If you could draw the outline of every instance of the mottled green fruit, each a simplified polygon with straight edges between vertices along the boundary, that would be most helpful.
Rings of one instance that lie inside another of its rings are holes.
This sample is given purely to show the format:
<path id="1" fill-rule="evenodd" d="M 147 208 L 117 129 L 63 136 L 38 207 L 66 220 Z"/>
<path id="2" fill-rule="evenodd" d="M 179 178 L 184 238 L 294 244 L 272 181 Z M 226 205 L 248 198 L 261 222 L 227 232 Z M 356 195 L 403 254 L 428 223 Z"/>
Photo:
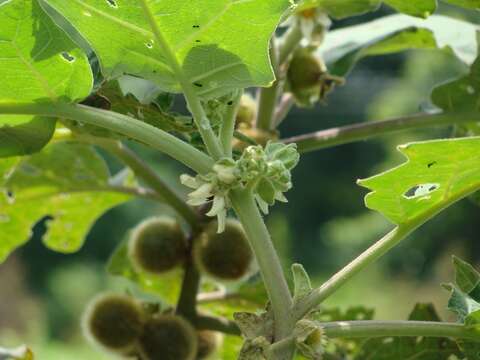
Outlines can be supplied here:
<path id="1" fill-rule="evenodd" d="M 205 359 L 212 355 L 217 349 L 221 341 L 221 336 L 219 333 L 208 330 L 202 330 L 197 332 L 198 349 L 197 350 L 197 359 L 200 360 Z"/>
<path id="2" fill-rule="evenodd" d="M 179 316 L 171 315 L 159 315 L 152 318 L 145 324 L 143 332 L 139 342 L 139 349 L 143 360 L 194 360 L 197 353 L 197 336 L 195 330 L 189 322 Z"/>
<path id="3" fill-rule="evenodd" d="M 194 258 L 198 268 L 203 272 L 212 277 L 218 280 L 236 280 L 240 279 L 249 273 L 251 269 L 254 257 L 241 224 L 237 220 L 229 219 L 226 223 L 225 231 L 221 233 L 217 233 L 217 227 L 216 223 L 210 223 L 202 234 L 195 240 L 194 247 Z"/>
<path id="4" fill-rule="evenodd" d="M 318 83 L 321 77 L 326 71 L 324 64 L 307 48 L 302 48 L 297 50 L 294 55 L 288 69 L 288 79 L 290 87 L 293 93 L 300 91 L 305 91 L 318 86 Z"/>
<path id="5" fill-rule="evenodd" d="M 141 335 L 144 322 L 144 315 L 141 306 L 132 298 L 124 295 L 112 294 L 103 294 L 92 301 L 88 306 L 84 315 L 83 326 L 86 336 L 94 342 L 110 350 L 122 353 L 128 353 L 134 348 L 137 340 Z"/>
<path id="6" fill-rule="evenodd" d="M 133 264 L 137 269 L 156 274 L 162 273 L 171 270 L 183 261 L 187 250 L 187 241 L 185 235 L 177 222 L 173 218 L 163 217 L 158 217 L 145 220 L 134 229 L 129 240 L 129 255 Z"/>

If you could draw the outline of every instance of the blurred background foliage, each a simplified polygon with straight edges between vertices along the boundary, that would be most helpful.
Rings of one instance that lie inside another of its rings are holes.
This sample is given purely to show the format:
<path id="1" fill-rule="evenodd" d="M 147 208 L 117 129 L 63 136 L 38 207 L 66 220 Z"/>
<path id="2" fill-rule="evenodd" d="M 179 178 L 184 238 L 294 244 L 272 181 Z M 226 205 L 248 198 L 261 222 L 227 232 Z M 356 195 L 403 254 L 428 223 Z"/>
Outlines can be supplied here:
<path id="1" fill-rule="evenodd" d="M 128 230 L 144 217 L 169 212 L 168 208 L 144 201 L 133 201 L 108 212 L 94 227 L 84 247 L 76 254 L 65 256 L 46 249 L 38 239 L 46 224 L 37 223 L 32 240 L 12 255 L 0 268 L 0 286 L 2 293 L 0 304 L 0 344 L 12 347 L 24 342 L 30 344 L 40 359 L 103 359 L 107 357 L 89 347 L 81 335 L 80 318 L 84 305 L 94 294 L 105 289 L 125 290 L 126 284 L 120 280 L 107 276 L 104 268 L 109 256 Z M 286 268 L 293 262 L 301 262 L 318 285 L 392 227 L 381 215 L 365 209 L 363 199 L 366 191 L 355 184 L 356 179 L 364 178 L 400 163 L 404 160 L 395 149 L 396 145 L 411 141 L 450 136 L 453 130 L 444 128 L 399 133 L 366 142 L 347 145 L 305 154 L 294 172 L 294 188 L 288 193 L 289 203 L 276 206 L 266 220 Z M 449 318 L 444 311 L 448 295 L 438 284 L 451 278 L 450 255 L 455 254 L 475 264 L 480 262 L 479 222 L 480 208 L 469 201 L 461 201 L 416 232 L 406 241 L 328 300 L 327 304 L 334 306 L 364 305 L 376 309 L 376 319 L 404 319 L 416 302 L 434 302 L 444 317 Z M 294 109 L 280 128 L 282 134 L 289 136 L 342 125 L 415 113 L 429 106 L 429 95 L 433 85 L 461 75 L 466 69 L 452 56 L 439 51 L 417 50 L 394 55 L 374 57 L 361 61 L 350 75 L 346 84 L 336 89 L 328 98 L 328 104 L 311 109 Z M 183 191 L 178 185 L 178 176 L 183 169 L 165 156 L 132 144 L 172 185 Z M 390 9 L 383 7 L 374 13 L 334 22 L 333 28 L 362 23 L 391 13 Z M 438 12 L 480 24 L 479 19 L 454 7 L 443 5 Z M 112 170 L 119 170 L 119 164 L 110 159 Z"/>

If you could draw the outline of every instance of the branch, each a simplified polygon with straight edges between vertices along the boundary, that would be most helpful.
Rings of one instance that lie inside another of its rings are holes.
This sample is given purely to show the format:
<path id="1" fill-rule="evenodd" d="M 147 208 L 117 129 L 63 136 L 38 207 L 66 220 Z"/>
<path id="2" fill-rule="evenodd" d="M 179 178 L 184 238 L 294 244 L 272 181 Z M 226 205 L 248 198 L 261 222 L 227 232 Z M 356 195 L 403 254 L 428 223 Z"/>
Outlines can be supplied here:
<path id="1" fill-rule="evenodd" d="M 200 316 L 195 319 L 194 323 L 196 328 L 202 330 L 211 330 L 221 332 L 226 334 L 240 336 L 241 334 L 240 330 L 235 322 L 223 318 L 208 316 Z"/>
<path id="2" fill-rule="evenodd" d="M 275 337 L 279 340 L 290 335 L 292 327 L 291 316 L 290 312 L 293 304 L 292 298 L 277 254 L 272 244 L 270 236 L 261 216 L 251 192 L 247 190 L 237 190 L 230 191 L 230 197 L 233 207 L 243 226 L 251 246 L 255 254 L 272 307 L 275 321 Z"/>
<path id="3" fill-rule="evenodd" d="M 235 126 L 236 118 L 239 106 L 243 91 L 239 91 L 234 97 L 232 102 L 229 106 L 221 125 L 220 130 L 220 137 L 223 149 L 225 156 L 230 157 L 232 156 L 232 145 L 233 135 L 235 130 Z"/>
<path id="4" fill-rule="evenodd" d="M 113 141 L 100 139 L 93 142 L 97 144 L 117 157 L 133 171 L 137 177 L 144 181 L 148 185 L 189 224 L 192 229 L 197 228 L 199 223 L 199 217 L 195 210 L 188 206 L 182 198 L 161 179 L 157 173 L 131 150 L 119 141 Z"/>
<path id="5" fill-rule="evenodd" d="M 318 323 L 323 328 L 326 337 L 330 339 L 337 338 L 364 338 L 387 337 L 447 337 L 459 339 L 464 339 L 480 341 L 480 337 L 474 328 L 457 323 L 451 323 L 424 321 L 341 321 L 335 322 Z M 269 358 L 274 358 L 275 354 L 280 354 L 293 346 L 295 339 L 291 336 L 273 344 L 269 349 Z"/>
<path id="6" fill-rule="evenodd" d="M 358 141 L 403 130 L 412 129 L 417 129 L 435 126 L 443 126 L 461 123 L 480 121 L 480 113 L 476 112 L 470 112 L 466 113 L 451 113 L 429 114 L 420 114 L 387 120 L 362 123 L 333 128 L 312 133 L 293 137 L 281 140 L 286 143 L 296 143 L 298 147 L 298 151 L 302 153 L 321 149 Z"/>
<path id="7" fill-rule="evenodd" d="M 63 118 L 78 121 L 85 124 L 101 127 L 128 137 L 150 146 L 164 153 L 181 162 L 195 171 L 199 173 L 208 173 L 211 169 L 214 163 L 210 157 L 172 135 L 162 130 L 131 117 L 113 112 L 94 108 L 82 105 L 75 105 L 59 103 L 38 103 L 33 104 L 0 104 L 0 114 L 35 115 L 40 115 L 51 117 Z"/>
<path id="8" fill-rule="evenodd" d="M 194 264 L 191 256 L 189 256 L 186 262 L 184 267 L 185 271 L 184 276 L 182 283 L 182 287 L 180 295 L 177 305 L 176 312 L 184 316 L 188 319 L 195 319 L 197 314 L 196 307 L 196 300 L 198 291 L 200 284 L 200 275 Z"/>

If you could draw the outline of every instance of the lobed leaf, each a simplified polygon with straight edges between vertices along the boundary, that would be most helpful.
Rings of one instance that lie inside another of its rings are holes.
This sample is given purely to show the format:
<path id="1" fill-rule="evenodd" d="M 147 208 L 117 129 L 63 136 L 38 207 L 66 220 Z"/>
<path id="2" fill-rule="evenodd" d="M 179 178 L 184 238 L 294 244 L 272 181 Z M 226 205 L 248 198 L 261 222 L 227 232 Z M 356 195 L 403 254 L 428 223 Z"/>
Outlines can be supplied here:
<path id="1" fill-rule="evenodd" d="M 190 1 L 148 0 L 147 4 L 151 9 L 159 28 L 182 67 L 183 71 L 190 82 L 195 85 L 199 95 L 206 97 L 217 97 L 234 89 L 257 85 L 268 86 L 274 78 L 268 55 L 268 43 L 282 15 L 291 5 L 290 0 L 232 0 Z M 170 92 L 178 92 L 180 88 L 174 73 L 146 20 L 139 0 L 74 0 L 67 2 L 63 0 L 45 0 L 70 21 L 92 46 L 99 58 L 105 75 L 110 78 L 126 73 L 152 80 L 164 90 Z"/>
<path id="2" fill-rule="evenodd" d="M 9 161 L 4 173 L 5 181 L 0 186 L 0 230 L 2 237 L 0 244 L 0 261 L 5 259 L 8 254 L 30 238 L 32 225 L 43 219 L 47 219 L 47 231 L 43 239 L 46 246 L 56 251 L 69 253 L 79 249 L 93 224 L 106 210 L 127 200 L 127 195 L 115 193 L 109 184 L 109 172 L 103 159 L 89 146 L 68 144 L 56 144 L 47 147 L 42 152 L 26 158 L 11 168 L 13 161 Z"/>
<path id="3" fill-rule="evenodd" d="M 458 139 L 440 140 L 412 143 L 398 147 L 399 151 L 407 157 L 407 162 L 393 169 L 367 179 L 359 180 L 359 184 L 373 191 L 366 196 L 365 202 L 368 208 L 378 211 L 395 224 L 403 224 L 427 219 L 455 202 L 479 189 L 480 189 L 480 138 L 464 138 Z"/>

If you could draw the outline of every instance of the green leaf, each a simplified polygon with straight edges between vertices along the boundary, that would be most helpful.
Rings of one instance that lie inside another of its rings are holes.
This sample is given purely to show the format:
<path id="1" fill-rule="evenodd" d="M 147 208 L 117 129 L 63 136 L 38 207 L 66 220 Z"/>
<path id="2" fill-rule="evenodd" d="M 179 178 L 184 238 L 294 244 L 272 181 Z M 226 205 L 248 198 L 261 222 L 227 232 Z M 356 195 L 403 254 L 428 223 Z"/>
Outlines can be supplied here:
<path id="1" fill-rule="evenodd" d="M 1 115 L 0 118 L 0 158 L 22 155 L 28 155 L 40 151 L 49 141 L 54 134 L 56 122 L 55 119 L 39 117 Z"/>
<path id="2" fill-rule="evenodd" d="M 445 2 L 458 6 L 465 8 L 471 9 L 480 10 L 480 0 L 444 0 Z"/>
<path id="3" fill-rule="evenodd" d="M 339 76 L 345 76 L 358 61 L 365 57 L 389 54 L 412 49 L 447 49 L 455 54 L 460 60 L 469 65 L 473 63 L 477 55 L 476 32 L 480 30 L 480 26 L 463 21 L 439 15 L 432 16 L 426 20 L 418 19 L 399 14 L 384 17 L 367 23 L 343 28 L 329 32 L 319 50 L 319 54 L 324 60 L 328 67 L 330 73 Z M 455 32 L 451 31 L 453 27 Z"/>
<path id="4" fill-rule="evenodd" d="M 462 358 L 463 356 L 456 343 L 450 339 L 444 338 L 412 337 L 397 337 L 395 338 L 374 338 L 366 340 L 362 345 L 361 350 L 354 360 L 365 360 L 369 359 L 382 360 L 449 360 L 454 356 Z M 432 304 L 417 304 L 410 315 L 408 320 L 423 321 L 441 321 Z"/>
<path id="5" fill-rule="evenodd" d="M 452 284 L 446 284 L 442 286 L 447 290 L 451 292 L 451 296 L 448 302 L 448 309 L 457 314 L 458 318 L 460 322 L 464 323 L 470 314 L 480 310 L 480 303 L 461 290 L 456 286 Z"/>
<path id="6" fill-rule="evenodd" d="M 446 111 L 480 111 L 480 56 L 478 56 L 472 65 L 469 74 L 457 80 L 439 86 L 432 91 L 432 102 L 439 107 Z M 477 42 L 480 50 L 480 35 L 478 35 Z"/>
<path id="7" fill-rule="evenodd" d="M 12 0 L 0 4 L 0 77 L 1 81 L 0 92 L 0 102 L 21 103 L 46 100 L 55 101 L 73 101 L 86 97 L 90 92 L 93 80 L 89 64 L 85 55 L 70 39 L 43 11 L 36 0 Z M 41 117 L 19 116 L 8 116 L 2 115 L 0 119 L 0 157 L 4 157 L 30 154 L 38 151 L 46 145 L 52 136 L 55 126 L 55 120 Z"/>
<path id="8" fill-rule="evenodd" d="M 102 158 L 90 146 L 67 144 L 56 144 L 47 147 L 40 153 L 24 159 L 8 172 L 4 186 L 0 185 L 0 230 L 2 237 L 0 244 L 0 260 L 4 260 L 9 253 L 29 239 L 33 225 L 47 216 L 47 232 L 43 238 L 45 245 L 56 251 L 68 253 L 78 250 L 96 219 L 110 208 L 128 199 L 127 195 L 115 193 L 113 188 L 109 185 L 109 175 L 107 167 Z"/>
<path id="9" fill-rule="evenodd" d="M 299 9 L 303 10 L 314 7 L 318 7 L 334 17 L 339 19 L 376 10 L 382 3 L 382 2 L 392 7 L 398 11 L 414 16 L 425 18 L 431 15 L 436 10 L 436 0 L 411 0 L 407 1 L 401 0 L 386 0 L 382 1 L 378 0 L 305 0 L 300 4 Z"/>
<path id="10" fill-rule="evenodd" d="M 294 285 L 294 300 L 295 302 L 308 295 L 312 290 L 311 282 L 309 277 L 304 267 L 300 264 L 293 264 L 291 268 L 292 270 Z"/>
<path id="11" fill-rule="evenodd" d="M 70 39 L 44 12 L 39 5 L 37 0 L 11 0 L 0 5 L 0 55 L 0 78 L 2 82 L 0 89 L 0 102 L 29 102 L 41 100 L 58 100 L 73 101 L 86 97 L 90 92 L 93 80 L 89 64 L 85 55 Z"/>
<path id="12" fill-rule="evenodd" d="M 365 202 L 368 208 L 378 211 L 395 224 L 403 224 L 411 222 L 426 220 L 455 202 L 480 189 L 480 138 L 464 138 L 460 139 L 441 140 L 420 142 L 399 146 L 399 151 L 408 158 L 407 162 L 393 169 L 367 179 L 359 180 L 359 184 L 373 191 L 366 196 Z"/>
<path id="13" fill-rule="evenodd" d="M 130 260 L 128 254 L 128 234 L 126 239 L 122 242 L 112 254 L 107 265 L 107 270 L 109 274 L 122 277 L 130 281 L 139 287 L 139 289 L 146 292 L 157 296 L 168 304 L 174 304 L 177 300 L 180 293 L 183 274 L 183 270 L 179 268 L 161 275 L 154 275 L 139 271 L 135 269 Z"/>
<path id="14" fill-rule="evenodd" d="M 148 0 L 147 4 L 151 9 L 158 27 L 181 65 L 187 78 L 195 87 L 199 95 L 206 97 L 216 97 L 237 88 L 253 86 L 268 86 L 274 78 L 268 55 L 268 43 L 282 15 L 291 5 L 290 0 L 260 0 L 244 1 L 240 0 L 182 1 L 170 1 Z M 45 0 L 69 20 L 89 42 L 99 57 L 105 76 L 112 77 L 126 73 L 146 78 L 153 81 L 167 92 L 176 92 L 180 90 L 177 80 L 151 30 L 146 20 L 139 0 L 77 0 L 66 2 L 62 0 Z"/>
<path id="15" fill-rule="evenodd" d="M 462 260 L 455 256 L 453 256 L 453 263 L 455 271 L 455 282 L 459 288 L 463 291 L 467 293 L 471 293 L 473 291 L 479 291 L 480 295 L 480 273 L 473 268 L 470 264 Z"/>

